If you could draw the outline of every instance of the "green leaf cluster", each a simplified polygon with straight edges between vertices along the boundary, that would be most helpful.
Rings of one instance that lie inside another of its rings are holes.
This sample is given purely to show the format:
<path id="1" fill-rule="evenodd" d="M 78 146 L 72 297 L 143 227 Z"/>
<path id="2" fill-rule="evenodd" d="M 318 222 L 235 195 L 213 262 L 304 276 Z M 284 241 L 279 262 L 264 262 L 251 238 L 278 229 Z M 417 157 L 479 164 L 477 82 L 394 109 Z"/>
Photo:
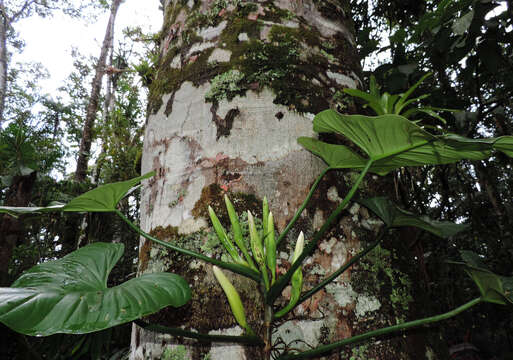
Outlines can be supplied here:
<path id="1" fill-rule="evenodd" d="M 344 136 L 353 142 L 366 157 L 362 156 L 347 146 L 327 143 L 313 138 L 301 137 L 297 141 L 304 147 L 324 160 L 330 168 L 337 169 L 349 168 L 358 169 L 363 169 L 368 161 L 372 161 L 369 171 L 384 175 L 392 170 L 405 166 L 439 165 L 453 163 L 464 159 L 477 160 L 488 158 L 495 151 L 499 151 L 509 156 L 513 156 L 513 136 L 505 136 L 496 138 L 470 139 L 455 134 L 437 135 L 431 134 L 401 115 L 384 115 L 372 117 L 360 115 L 344 115 L 332 110 L 325 110 L 314 117 L 314 131 L 321 133 L 333 133 Z"/>
<path id="2" fill-rule="evenodd" d="M 190 299 L 191 294 L 188 284 L 178 275 L 167 273 L 150 274 L 129 280 L 122 284 L 111 288 L 107 288 L 107 279 L 110 272 L 123 254 L 124 245 L 111 243 L 94 243 L 73 252 L 60 259 L 37 265 L 24 273 L 11 287 L 0 289 L 0 321 L 14 330 L 27 335 L 46 336 L 58 333 L 80 334 L 98 331 L 131 321 L 157 311 L 167 306 L 180 307 Z"/>
<path id="3" fill-rule="evenodd" d="M 0 206 L 0 213 L 6 213 L 13 216 L 24 214 L 39 212 L 39 213 L 60 211 L 65 212 L 114 212 L 119 201 L 135 189 L 134 187 L 141 181 L 154 175 L 154 172 L 150 172 L 142 176 L 130 180 L 103 185 L 74 198 L 66 204 L 57 203 L 44 207 L 16 207 Z"/>

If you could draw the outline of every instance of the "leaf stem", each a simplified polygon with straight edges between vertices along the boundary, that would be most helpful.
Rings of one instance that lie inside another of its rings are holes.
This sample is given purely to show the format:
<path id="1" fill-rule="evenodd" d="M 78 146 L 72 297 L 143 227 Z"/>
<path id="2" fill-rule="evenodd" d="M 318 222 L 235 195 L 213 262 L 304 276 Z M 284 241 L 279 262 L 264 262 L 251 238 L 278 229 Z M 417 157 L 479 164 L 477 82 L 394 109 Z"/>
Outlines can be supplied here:
<path id="1" fill-rule="evenodd" d="M 437 322 L 453 317 L 479 303 L 483 301 L 481 297 L 472 300 L 464 304 L 457 308 L 445 313 L 396 325 L 372 331 L 336 342 L 328 345 L 321 346 L 311 350 L 296 354 L 287 354 L 279 357 L 277 360 L 287 360 L 306 359 L 318 356 L 352 343 L 360 342 L 367 339 L 398 331 L 405 330 L 410 328 Z"/>
<path id="2" fill-rule="evenodd" d="M 123 219 L 129 226 L 132 229 L 145 238 L 149 240 L 157 243 L 165 247 L 175 251 L 204 261 L 239 274 L 252 279 L 258 282 L 262 281 L 259 273 L 248 267 L 242 265 L 231 263 L 227 263 L 204 255 L 199 253 L 176 246 L 162 240 L 156 238 L 145 232 L 134 224 L 125 216 L 120 211 L 116 209 L 115 213 Z"/>
<path id="3" fill-rule="evenodd" d="M 328 167 L 321 172 L 312 186 L 307 196 L 303 202 L 301 206 L 297 211 L 292 219 L 281 233 L 276 242 L 277 246 L 286 236 L 290 230 L 294 225 L 297 221 L 309 202 L 312 196 L 319 184 L 322 179 L 328 171 L 332 170 L 332 168 Z"/>
<path id="4" fill-rule="evenodd" d="M 264 354 L 265 360 L 270 360 L 271 358 L 272 342 L 273 312 L 272 306 L 268 305 L 264 305 L 265 309 L 264 310 L 264 332 L 265 330 L 264 337 L 265 335 L 264 341 L 265 345 L 264 350 Z"/>
<path id="5" fill-rule="evenodd" d="M 386 231 L 382 231 L 374 242 L 366 248 L 353 257 L 343 265 L 336 271 L 326 278 L 320 283 L 316 286 L 310 290 L 303 294 L 296 304 L 291 310 L 292 310 L 299 305 L 311 297 L 316 293 L 324 288 L 328 284 L 343 273 L 362 258 L 375 248 L 381 241 Z"/>
<path id="6" fill-rule="evenodd" d="M 281 293 L 290 280 L 296 269 L 299 268 L 306 257 L 311 255 L 315 250 L 318 242 L 330 228 L 332 224 L 338 217 L 345 207 L 353 197 L 360 184 L 370 168 L 374 160 L 370 159 L 367 162 L 365 167 L 362 171 L 354 184 L 344 199 L 326 221 L 318 232 L 314 236 L 314 237 L 308 244 L 298 259 L 294 262 L 289 270 L 283 276 L 278 279 L 274 285 L 270 288 L 266 298 L 266 304 L 271 305 Z"/>
<path id="7" fill-rule="evenodd" d="M 251 346 L 263 346 L 264 342 L 258 336 L 252 335 L 230 336 L 232 335 L 217 335 L 205 334 L 189 331 L 179 328 L 174 328 L 156 324 L 150 324 L 139 319 L 134 321 L 134 323 L 146 330 L 154 332 L 169 334 L 175 336 L 197 339 L 201 341 L 216 342 L 239 343 L 245 344 Z"/>

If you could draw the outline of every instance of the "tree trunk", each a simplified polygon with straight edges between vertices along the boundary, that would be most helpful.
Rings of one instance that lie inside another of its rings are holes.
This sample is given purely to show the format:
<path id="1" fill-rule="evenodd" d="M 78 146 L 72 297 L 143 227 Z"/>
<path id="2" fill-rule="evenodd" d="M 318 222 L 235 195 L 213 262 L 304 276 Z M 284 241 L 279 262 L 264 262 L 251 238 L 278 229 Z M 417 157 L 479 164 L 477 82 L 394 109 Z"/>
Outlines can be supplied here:
<path id="1" fill-rule="evenodd" d="M 114 75 L 112 72 L 107 74 L 106 90 L 104 104 L 103 103 L 102 125 L 108 128 L 108 124 L 112 121 L 112 116 L 115 106 L 116 101 L 115 94 L 115 87 L 112 80 Z M 93 183 L 98 183 L 105 158 L 107 150 L 107 145 L 108 137 L 104 133 L 101 137 L 102 145 L 102 149 L 97 161 L 94 176 Z M 108 64 L 109 68 L 113 66 L 113 44 L 112 42 L 109 51 Z"/>
<path id="2" fill-rule="evenodd" d="M 23 232 L 22 222 L 18 219 L 6 214 L 0 216 L 0 263 L 0 286 L 5 286 L 9 285 L 9 277 L 8 270 L 10 261 L 12 256 L 13 250 L 22 240 Z M 32 193 L 32 189 L 36 179 L 36 172 L 32 172 L 30 175 L 20 176 L 15 176 L 13 180 L 13 184 L 7 191 L 5 202 L 5 206 L 23 207 L 28 205 L 30 201 Z"/>
<path id="3" fill-rule="evenodd" d="M 212 232 L 205 207 L 210 204 L 221 214 L 224 208 L 222 197 L 225 192 L 231 197 L 239 214 L 248 209 L 257 214 L 261 214 L 261 201 L 266 195 L 280 232 L 292 217 L 306 196 L 314 180 L 324 167 L 323 163 L 298 145 L 296 139 L 300 136 L 312 136 L 312 115 L 337 104 L 350 107 L 339 101 L 342 87 L 357 87 L 361 72 L 347 0 L 321 2 L 310 0 L 293 1 L 285 0 L 250 2 L 228 1 L 226 8 L 219 7 L 219 2 L 206 0 L 185 2 L 168 0 L 164 4 L 165 19 L 162 34 L 160 62 L 150 89 L 148 118 L 144 143 L 142 173 L 155 169 L 157 175 L 144 183 L 141 205 L 141 228 L 155 236 L 201 252 L 216 253 L 216 249 L 207 249 L 205 234 Z M 298 308 L 272 335 L 277 350 L 284 347 L 304 349 L 350 336 L 355 333 L 365 317 L 381 307 L 376 297 L 359 294 L 350 286 L 351 274 L 347 274 Z M 179 310 L 168 309 L 150 318 L 151 322 L 194 330 L 204 333 L 241 334 L 222 291 L 212 275 L 209 265 L 165 251 L 141 239 L 139 258 L 139 273 L 168 270 L 185 276 L 194 293 L 191 302 Z M 363 211 L 354 205 L 340 220 L 304 268 L 315 273 L 305 277 L 305 290 L 335 270 L 360 248 L 360 229 Z M 305 231 L 307 242 L 350 188 L 351 174 L 330 174 L 313 197 L 313 201 L 280 249 L 279 271 L 289 267 L 295 241 L 300 230 Z M 147 331 L 134 325 L 132 336 L 131 360 L 160 359 L 164 352 L 172 353 L 181 340 Z M 263 348 L 228 344 L 194 344 L 186 347 L 190 359 L 202 359 L 209 353 L 209 359 L 264 359 Z M 232 279 L 240 293 L 251 325 L 261 336 L 264 332 L 264 311 L 258 289 L 254 283 L 234 275 Z M 392 354 L 381 359 L 399 359 L 398 351 L 389 345 L 385 350 L 375 350 L 380 354 Z"/>
<path id="4" fill-rule="evenodd" d="M 75 176 L 75 180 L 82 183 L 86 178 L 89 157 L 92 140 L 92 131 L 97 113 L 103 75 L 105 74 L 107 57 L 109 50 L 112 46 L 113 40 L 115 19 L 117 12 L 122 0 L 113 0 L 111 6 L 109 19 L 99 58 L 95 70 L 95 75 L 92 82 L 92 87 L 88 105 L 79 151 Z"/>
<path id="5" fill-rule="evenodd" d="M 0 130 L 2 124 L 4 120 L 4 115 L 5 101 L 7 89 L 7 33 L 9 25 L 9 20 L 7 15 L 4 10 L 4 1 L 0 0 L 0 12 L 1 10 L 0 19 Z"/>

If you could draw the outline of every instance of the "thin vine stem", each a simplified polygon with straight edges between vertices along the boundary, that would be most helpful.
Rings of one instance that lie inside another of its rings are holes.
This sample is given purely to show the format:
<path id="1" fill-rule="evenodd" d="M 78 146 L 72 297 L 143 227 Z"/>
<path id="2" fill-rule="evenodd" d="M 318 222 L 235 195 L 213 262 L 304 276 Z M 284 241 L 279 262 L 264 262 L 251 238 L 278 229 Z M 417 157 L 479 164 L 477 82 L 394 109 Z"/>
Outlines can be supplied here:
<path id="1" fill-rule="evenodd" d="M 369 159 L 356 181 L 344 199 L 328 218 L 319 231 L 315 234 L 313 239 L 310 241 L 296 261 L 292 264 L 291 268 L 281 277 L 276 282 L 269 290 L 266 299 L 266 303 L 269 305 L 273 304 L 276 299 L 287 285 L 296 269 L 299 268 L 306 257 L 311 255 L 315 250 L 318 242 L 330 228 L 333 222 L 335 221 L 346 206 L 353 197 L 360 184 L 372 165 L 373 160 Z"/>
<path id="2" fill-rule="evenodd" d="M 168 327 L 161 325 L 148 323 L 139 319 L 134 321 L 134 323 L 144 329 L 149 331 L 172 335 L 179 337 L 193 338 L 201 341 L 212 342 L 239 343 L 251 346 L 263 346 L 264 342 L 258 336 L 252 335 L 242 335 L 238 336 L 228 335 L 220 335 L 204 334 L 190 331 L 179 328 Z"/>
<path id="3" fill-rule="evenodd" d="M 457 308 L 445 313 L 392 326 L 372 331 L 336 342 L 328 345 L 321 346 L 311 350 L 296 354 L 288 354 L 280 356 L 277 360 L 291 360 L 312 358 L 329 352 L 347 345 L 390 333 L 404 330 L 441 321 L 453 317 L 466 310 L 482 302 L 483 301 L 481 297 L 472 300 L 464 304 Z"/>
<path id="4" fill-rule="evenodd" d="M 265 360 L 271 360 L 272 344 L 273 312 L 272 306 L 268 305 L 264 305 L 264 340 L 265 344 L 264 351 Z"/>
<path id="5" fill-rule="evenodd" d="M 301 206 L 296 212 L 294 216 L 290 221 L 285 228 L 281 233 L 276 242 L 277 246 L 287 235 L 290 230 L 294 225 L 297 221 L 309 202 L 314 193 L 323 177 L 325 176 L 328 171 L 332 170 L 332 167 L 327 167 L 321 172 L 312 186 L 307 196 L 303 202 Z"/>
<path id="6" fill-rule="evenodd" d="M 154 237 L 144 231 L 130 221 L 126 216 L 116 209 L 115 213 L 123 219 L 129 226 L 129 227 L 148 240 L 155 242 L 165 247 L 175 251 L 204 261 L 239 274 L 252 279 L 258 282 L 262 280 L 259 273 L 248 267 L 232 263 L 227 263 L 204 255 L 196 252 L 179 247 Z"/>
<path id="7" fill-rule="evenodd" d="M 328 284 L 343 273 L 348 269 L 371 251 L 378 245 L 379 245 L 385 234 L 386 230 L 380 233 L 377 238 L 373 243 L 353 257 L 339 268 L 339 269 L 326 278 L 316 286 L 308 291 L 302 295 L 294 307 L 289 310 L 291 311 L 295 308 L 321 290 Z"/>

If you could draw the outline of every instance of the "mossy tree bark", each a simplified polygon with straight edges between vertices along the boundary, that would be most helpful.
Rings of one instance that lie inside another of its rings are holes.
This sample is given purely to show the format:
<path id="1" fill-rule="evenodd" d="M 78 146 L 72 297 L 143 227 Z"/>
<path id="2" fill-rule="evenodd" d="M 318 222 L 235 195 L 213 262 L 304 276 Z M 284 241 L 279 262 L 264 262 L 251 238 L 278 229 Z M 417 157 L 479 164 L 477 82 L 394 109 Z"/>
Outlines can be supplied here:
<path id="1" fill-rule="evenodd" d="M 164 2 L 164 24 L 161 34 L 161 54 L 150 88 L 150 100 L 143 155 L 142 173 L 156 169 L 157 176 L 144 183 L 141 206 L 141 228 L 155 236 L 216 256 L 218 248 L 210 248 L 207 239 L 210 231 L 206 207 L 211 204 L 224 222 L 222 195 L 228 192 L 239 214 L 247 208 L 260 215 L 261 199 L 266 195 L 280 231 L 291 219 L 324 166 L 322 162 L 301 148 L 296 141 L 297 137 L 312 135 L 313 114 L 330 107 L 338 107 L 348 112 L 351 106 L 341 95 L 341 88 L 360 86 L 360 69 L 347 0 L 329 1 L 302 0 L 250 1 L 168 1 Z M 148 319 L 163 325 L 183 327 L 205 333 L 242 334 L 231 313 L 225 296 L 212 275 L 210 266 L 163 250 L 147 241 L 140 240 L 139 273 L 167 270 L 185 275 L 193 290 L 193 300 L 181 310 L 169 309 Z M 361 316 L 379 308 L 378 299 L 357 294 L 350 286 L 351 274 L 346 274 L 331 286 L 300 306 L 282 322 L 273 337 L 277 350 L 287 347 L 303 349 L 350 336 Z M 347 211 L 304 268 L 314 273 L 305 277 L 305 288 L 309 287 L 336 269 L 360 248 L 361 219 L 369 215 L 353 206 L 351 214 Z M 188 358 L 201 359 L 208 353 L 211 359 L 262 359 L 263 348 L 236 345 L 196 344 L 149 332 L 133 326 L 131 359 L 159 359 L 179 343 L 187 345 Z M 289 268 L 294 243 L 300 230 L 305 231 L 307 240 L 320 226 L 350 187 L 351 175 L 329 174 L 288 239 L 280 245 L 279 271 Z M 232 275 L 235 287 L 239 289 L 251 326 L 262 336 L 264 313 L 257 285 Z M 285 296 L 280 304 L 287 304 Z"/>

